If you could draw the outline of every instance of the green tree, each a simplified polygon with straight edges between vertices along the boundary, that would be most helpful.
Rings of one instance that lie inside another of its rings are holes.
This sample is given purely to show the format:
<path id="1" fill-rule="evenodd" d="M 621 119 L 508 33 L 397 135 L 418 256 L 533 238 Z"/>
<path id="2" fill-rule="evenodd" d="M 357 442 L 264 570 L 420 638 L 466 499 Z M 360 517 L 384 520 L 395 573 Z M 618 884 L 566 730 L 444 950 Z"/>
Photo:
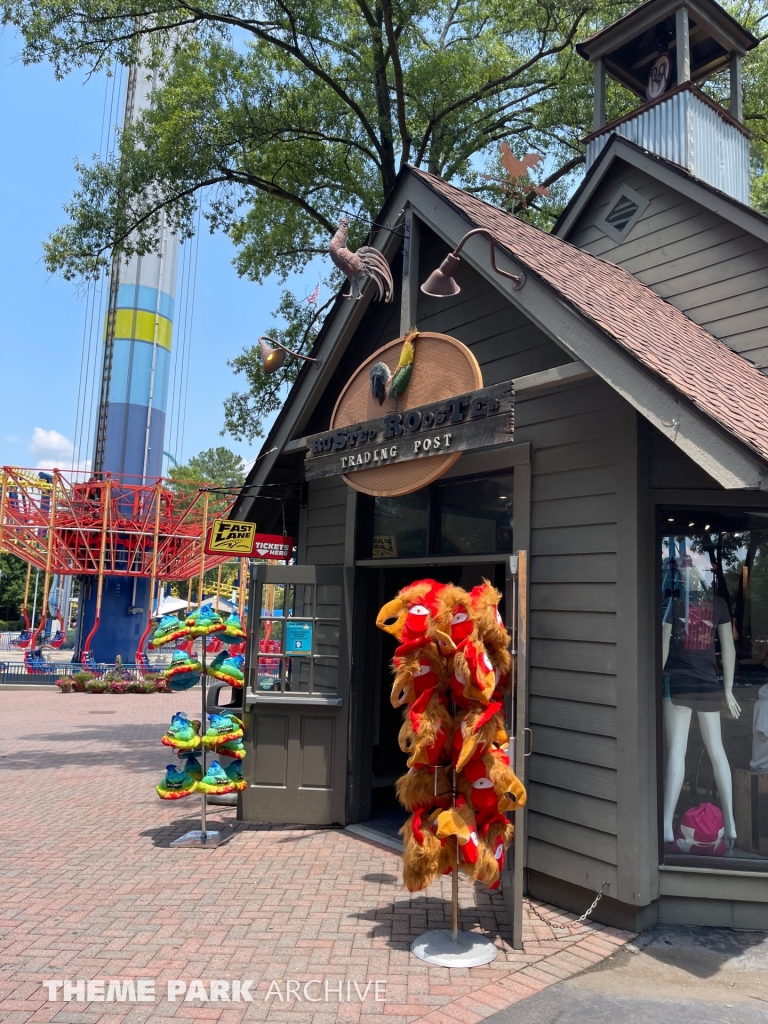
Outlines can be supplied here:
<path id="1" fill-rule="evenodd" d="M 241 457 L 224 446 L 219 446 L 201 452 L 189 459 L 187 464 L 171 468 L 169 479 L 175 483 L 188 482 L 197 484 L 207 483 L 219 488 L 235 489 L 243 485 L 245 477 L 244 465 Z"/>
<path id="2" fill-rule="evenodd" d="M 242 486 L 245 480 L 245 471 L 242 458 L 225 447 L 220 446 L 201 452 L 188 460 L 188 464 L 171 468 L 168 479 L 170 487 L 180 498 L 183 503 L 199 502 L 200 491 L 208 484 L 210 490 L 208 501 L 208 517 L 223 515 L 234 500 L 236 490 Z"/>
<path id="3" fill-rule="evenodd" d="M 161 69 L 161 83 L 151 108 L 124 132 L 117 155 L 79 168 L 81 183 L 69 208 L 70 223 L 52 236 L 45 250 L 48 268 L 71 276 L 105 271 L 114 247 L 128 254 L 155 248 L 161 209 L 188 235 L 198 192 L 207 191 L 210 225 L 228 231 L 238 247 L 237 269 L 254 280 L 302 268 L 311 256 L 324 250 L 341 208 L 362 216 L 355 240 L 359 240 L 393 187 L 399 168 L 410 162 L 441 175 L 474 182 L 473 157 L 493 152 L 501 139 L 521 148 L 546 148 L 552 167 L 548 178 L 556 182 L 584 160 L 579 138 L 589 117 L 590 68 L 571 51 L 574 40 L 633 5 L 613 0 L 377 0 L 35 0 L 2 0 L 5 21 L 18 26 L 24 37 L 23 61 L 51 60 L 58 75 L 83 68 L 93 72 L 137 59 Z M 567 118 L 558 116 L 567 95 Z"/>
<path id="4" fill-rule="evenodd" d="M 574 52 L 572 43 L 633 5 L 619 0 L 254 0 L 0 0 L 4 23 L 16 25 L 24 39 L 22 58 L 27 64 L 49 59 L 60 77 L 75 70 L 104 71 L 139 59 L 160 72 L 152 107 L 124 130 L 114 157 L 77 164 L 80 182 L 67 209 L 69 221 L 49 238 L 44 249 L 47 268 L 69 279 L 105 273 L 115 249 L 126 255 L 154 250 L 163 214 L 184 238 L 191 236 L 200 199 L 211 230 L 227 232 L 235 244 L 237 272 L 255 282 L 301 271 L 314 256 L 325 252 L 340 213 L 351 215 L 350 246 L 363 243 L 402 166 L 410 162 L 495 198 L 499 189 L 479 175 L 489 162 L 494 172 L 500 140 L 506 140 L 519 155 L 534 148 L 547 154 L 545 182 L 556 191 L 584 161 L 581 139 L 591 111 L 591 70 Z M 239 438 L 260 436 L 263 415 L 280 402 L 295 366 L 268 380 L 260 373 L 250 350 L 233 365 L 248 380 L 245 394 L 232 396 L 226 407 L 226 428 Z M 306 351 L 322 318 L 307 323 L 293 315 L 301 302 L 289 296 L 280 312 Z"/>
<path id="5" fill-rule="evenodd" d="M 105 273 L 113 251 L 139 254 L 156 248 L 161 216 L 190 238 L 199 202 L 212 231 L 225 231 L 235 243 L 237 272 L 255 282 L 300 271 L 326 246 L 341 211 L 351 217 L 350 246 L 363 243 L 401 168 L 407 162 L 425 168 L 504 206 L 511 198 L 481 174 L 499 177 L 498 144 L 506 140 L 518 156 L 533 149 L 546 155 L 542 181 L 553 193 L 548 199 L 536 198 L 524 213 L 545 225 L 558 212 L 585 158 L 581 140 L 591 125 L 591 67 L 574 52 L 574 43 L 637 5 L 631 0 L 317 0 L 0 0 L 3 20 L 22 31 L 25 63 L 50 60 L 60 77 L 74 70 L 103 71 L 138 59 L 159 71 L 153 106 L 123 132 L 114 158 L 77 165 L 80 182 L 67 209 L 70 220 L 45 243 L 45 265 L 68 279 Z M 246 379 L 246 390 L 229 397 L 224 426 L 238 438 L 261 436 L 263 416 L 278 406 L 297 369 L 294 364 L 271 378 L 260 372 L 256 350 L 248 349 L 232 365 Z M 766 61 L 759 50 L 746 63 L 748 124 L 759 129 L 768 94 Z M 289 295 L 278 312 L 305 352 L 323 319 Z M 744 0 L 729 7 L 756 32 L 766 16 L 764 0 Z M 616 116 L 638 103 L 622 86 L 609 84 L 608 117 Z M 765 142 L 757 140 L 755 174 L 764 175 Z M 755 194 L 768 196 L 768 179 L 761 177 Z"/>
<path id="6" fill-rule="evenodd" d="M 21 608 L 23 601 L 27 569 L 27 564 L 15 556 L 8 554 L 0 554 L 0 619 L 15 621 L 21 618 Z M 29 600 L 31 606 L 32 593 L 30 592 Z"/>
<path id="7" fill-rule="evenodd" d="M 12 554 L 2 553 L 0 557 L 0 618 L 10 623 L 16 623 L 21 621 L 27 570 L 27 563 Z M 27 608 L 28 615 L 32 618 L 36 570 L 32 569 Z M 41 571 L 39 578 L 38 592 L 34 610 L 37 618 L 42 608 L 43 574 Z"/>

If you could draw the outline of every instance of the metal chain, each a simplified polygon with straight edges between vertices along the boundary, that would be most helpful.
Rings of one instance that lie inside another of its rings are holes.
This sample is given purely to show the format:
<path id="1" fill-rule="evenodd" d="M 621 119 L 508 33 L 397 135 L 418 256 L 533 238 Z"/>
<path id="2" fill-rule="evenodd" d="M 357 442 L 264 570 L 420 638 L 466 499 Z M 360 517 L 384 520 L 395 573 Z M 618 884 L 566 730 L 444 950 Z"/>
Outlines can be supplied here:
<path id="1" fill-rule="evenodd" d="M 553 923 L 540 914 L 529 898 L 526 901 L 529 911 L 543 923 L 553 930 L 567 931 L 575 935 L 574 928 L 575 926 L 583 923 L 595 909 L 605 893 L 609 886 L 609 882 L 604 882 L 601 887 L 595 899 L 588 909 L 574 922 L 568 925 L 557 925 Z"/>
<path id="2" fill-rule="evenodd" d="M 283 538 L 287 536 L 286 520 L 285 507 L 285 503 L 282 503 L 281 507 L 282 509 L 282 528 L 283 534 L 282 532 Z"/>
<path id="3" fill-rule="evenodd" d="M 588 909 L 577 919 L 576 923 L 583 923 L 587 918 L 595 909 L 605 893 L 610 884 L 604 881 L 595 899 Z"/>

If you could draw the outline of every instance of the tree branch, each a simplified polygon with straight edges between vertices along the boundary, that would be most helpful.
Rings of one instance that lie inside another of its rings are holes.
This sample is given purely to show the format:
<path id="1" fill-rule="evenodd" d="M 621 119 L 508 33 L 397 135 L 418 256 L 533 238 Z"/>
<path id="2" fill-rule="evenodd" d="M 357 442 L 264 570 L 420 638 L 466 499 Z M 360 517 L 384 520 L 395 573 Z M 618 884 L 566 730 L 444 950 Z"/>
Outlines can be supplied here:
<path id="1" fill-rule="evenodd" d="M 544 49 L 540 47 L 529 59 L 510 72 L 486 83 L 478 89 L 455 101 L 430 118 L 424 133 L 415 161 L 418 167 L 422 162 L 431 137 L 437 125 L 452 113 L 481 99 L 490 92 L 509 84 L 545 58 L 561 52 L 570 45 L 586 12 L 582 11 L 571 26 L 567 36 L 561 44 Z"/>
<path id="2" fill-rule="evenodd" d="M 381 0 L 383 18 L 388 45 L 388 50 L 392 63 L 395 89 L 397 118 L 401 139 L 401 153 L 400 164 L 401 168 L 409 162 L 410 158 L 412 139 L 408 125 L 405 102 L 404 78 L 397 40 L 392 18 L 391 0 Z"/>

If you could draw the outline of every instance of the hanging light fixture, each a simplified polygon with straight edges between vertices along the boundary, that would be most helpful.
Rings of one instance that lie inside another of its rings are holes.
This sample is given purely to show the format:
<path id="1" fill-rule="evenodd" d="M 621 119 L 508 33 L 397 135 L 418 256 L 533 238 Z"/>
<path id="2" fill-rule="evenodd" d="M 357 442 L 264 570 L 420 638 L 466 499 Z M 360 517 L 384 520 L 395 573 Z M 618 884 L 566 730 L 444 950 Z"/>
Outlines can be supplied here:
<path id="1" fill-rule="evenodd" d="M 269 374 L 275 372 L 284 364 L 286 355 L 291 355 L 311 363 L 319 364 L 320 359 L 307 356 L 287 348 L 268 336 L 260 336 L 258 340 L 263 368 L 265 372 Z"/>
<path id="2" fill-rule="evenodd" d="M 526 279 L 525 273 L 512 274 L 498 268 L 495 261 L 495 239 L 491 232 L 484 228 L 476 228 L 464 235 L 453 252 L 448 255 L 438 269 L 434 271 L 421 286 L 421 291 L 428 296 L 439 298 L 451 297 L 460 293 L 460 287 L 455 280 L 455 276 L 460 265 L 459 253 L 469 238 L 480 233 L 489 240 L 490 248 L 490 262 L 493 269 L 496 273 L 513 281 L 515 290 L 522 288 Z"/>

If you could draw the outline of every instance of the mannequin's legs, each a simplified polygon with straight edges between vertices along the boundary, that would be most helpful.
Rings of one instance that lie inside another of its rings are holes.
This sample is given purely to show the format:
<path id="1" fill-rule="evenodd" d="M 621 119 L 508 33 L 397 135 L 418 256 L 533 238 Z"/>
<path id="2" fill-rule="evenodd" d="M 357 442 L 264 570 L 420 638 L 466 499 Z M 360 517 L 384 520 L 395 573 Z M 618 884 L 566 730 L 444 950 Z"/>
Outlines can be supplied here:
<path id="1" fill-rule="evenodd" d="M 702 737 L 712 765 L 724 819 L 726 844 L 729 850 L 733 848 L 736 835 L 736 831 L 733 808 L 732 774 L 722 740 L 720 712 L 698 712 L 698 719 Z"/>
<path id="2" fill-rule="evenodd" d="M 664 842 L 672 842 L 674 838 L 673 819 L 685 776 L 685 757 L 692 712 L 689 708 L 676 705 L 666 698 L 663 702 L 664 708 L 664 726 L 667 756 L 664 791 Z"/>

